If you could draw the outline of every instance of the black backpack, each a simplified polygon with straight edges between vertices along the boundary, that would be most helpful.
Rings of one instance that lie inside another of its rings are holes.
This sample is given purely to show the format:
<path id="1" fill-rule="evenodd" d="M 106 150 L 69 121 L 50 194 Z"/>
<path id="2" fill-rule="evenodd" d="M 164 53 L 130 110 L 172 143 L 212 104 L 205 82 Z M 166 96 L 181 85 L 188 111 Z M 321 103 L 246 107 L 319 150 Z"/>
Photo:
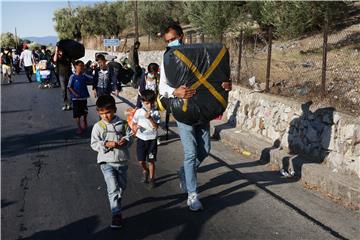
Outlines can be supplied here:
<path id="1" fill-rule="evenodd" d="M 4 53 L 1 58 L 2 62 L 2 64 L 6 65 L 10 65 L 11 63 L 11 58 L 9 54 L 10 53 Z"/>

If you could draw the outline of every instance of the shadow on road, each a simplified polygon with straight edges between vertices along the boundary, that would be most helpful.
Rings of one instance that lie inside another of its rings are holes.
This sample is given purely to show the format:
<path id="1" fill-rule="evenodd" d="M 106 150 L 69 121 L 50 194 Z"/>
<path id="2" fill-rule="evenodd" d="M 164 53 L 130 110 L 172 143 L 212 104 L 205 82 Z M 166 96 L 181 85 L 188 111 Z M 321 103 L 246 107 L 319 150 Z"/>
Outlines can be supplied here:
<path id="1" fill-rule="evenodd" d="M 75 131 L 72 127 L 71 129 L 65 128 L 56 128 L 40 132 L 31 134 L 27 134 L 25 133 L 3 138 L 1 140 L 2 158 L 11 157 L 27 153 L 42 151 L 51 150 L 68 146 L 83 144 L 85 140 L 87 142 L 91 141 L 90 140 L 90 130 L 89 130 L 80 136 L 75 135 Z M 83 139 L 84 141 L 78 141 L 79 139 Z"/>

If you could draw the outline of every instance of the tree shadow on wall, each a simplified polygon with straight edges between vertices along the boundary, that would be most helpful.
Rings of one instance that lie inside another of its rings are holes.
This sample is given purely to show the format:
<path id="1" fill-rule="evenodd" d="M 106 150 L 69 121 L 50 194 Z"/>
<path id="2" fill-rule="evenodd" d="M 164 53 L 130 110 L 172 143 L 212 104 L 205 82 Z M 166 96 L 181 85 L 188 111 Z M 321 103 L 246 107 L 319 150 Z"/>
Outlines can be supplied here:
<path id="1" fill-rule="evenodd" d="M 326 158 L 330 152 L 329 147 L 330 145 L 333 121 L 333 116 L 335 108 L 330 107 L 324 108 L 320 108 L 313 112 L 309 109 L 313 102 L 309 101 L 301 105 L 302 111 L 301 116 L 292 120 L 290 126 L 288 133 L 288 143 L 289 155 L 282 159 L 282 169 L 281 171 L 284 176 L 291 176 L 301 180 L 301 172 L 303 164 L 312 163 L 321 164 Z"/>
<path id="2" fill-rule="evenodd" d="M 219 125 L 217 126 L 215 126 L 215 130 L 213 134 L 212 138 L 216 140 L 220 140 L 220 135 L 221 131 L 228 129 L 234 128 L 236 127 L 237 119 L 237 113 L 240 106 L 240 101 L 237 101 L 235 104 L 234 108 L 230 117 L 229 117 L 227 122 Z"/>

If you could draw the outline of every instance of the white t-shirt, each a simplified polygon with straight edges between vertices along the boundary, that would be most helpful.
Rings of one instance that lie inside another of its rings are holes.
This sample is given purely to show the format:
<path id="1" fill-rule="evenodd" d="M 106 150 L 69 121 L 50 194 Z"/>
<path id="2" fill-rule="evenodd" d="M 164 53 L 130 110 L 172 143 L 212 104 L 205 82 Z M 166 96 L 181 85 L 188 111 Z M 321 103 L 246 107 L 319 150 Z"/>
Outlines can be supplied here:
<path id="1" fill-rule="evenodd" d="M 31 51 L 31 50 L 26 49 L 21 53 L 20 58 L 22 60 L 23 60 L 25 68 L 26 67 L 28 67 L 33 65 L 33 55 Z"/>
<path id="2" fill-rule="evenodd" d="M 157 129 L 153 127 L 150 120 L 145 117 L 146 112 L 147 111 L 143 108 L 136 110 L 132 121 L 140 127 L 136 133 L 136 137 L 145 141 L 148 140 L 152 140 L 157 138 Z M 152 109 L 150 114 L 153 119 L 154 119 L 155 123 L 159 124 L 160 122 L 160 116 L 159 111 Z"/>

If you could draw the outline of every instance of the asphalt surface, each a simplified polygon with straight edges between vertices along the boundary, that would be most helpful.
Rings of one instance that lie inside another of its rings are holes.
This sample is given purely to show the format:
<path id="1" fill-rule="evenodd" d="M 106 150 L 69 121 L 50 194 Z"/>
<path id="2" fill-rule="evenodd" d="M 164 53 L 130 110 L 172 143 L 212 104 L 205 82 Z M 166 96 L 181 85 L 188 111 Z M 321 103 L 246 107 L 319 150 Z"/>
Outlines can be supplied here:
<path id="1" fill-rule="evenodd" d="M 75 134 L 75 124 L 72 118 L 72 112 L 61 112 L 62 103 L 59 88 L 49 89 L 38 89 L 36 83 L 27 83 L 24 75 L 16 76 L 13 85 L 3 84 L 1 90 L 1 142 L 2 152 L 1 167 L 2 239 L 110 239 L 277 239 L 346 239 L 346 233 L 339 232 L 321 221 L 313 218 L 285 201 L 280 199 L 270 191 L 241 174 L 216 155 L 217 152 L 237 159 L 241 164 L 242 158 L 217 142 L 213 143 L 212 157 L 207 158 L 199 171 L 199 191 L 205 210 L 197 213 L 190 212 L 186 206 L 186 195 L 180 192 L 176 172 L 182 161 L 182 148 L 176 132 L 171 132 L 169 140 L 159 147 L 157 167 L 157 185 L 155 189 L 150 189 L 140 182 L 141 171 L 135 157 L 135 144 L 131 148 L 132 159 L 129 164 L 128 186 L 123 198 L 124 227 L 118 231 L 109 229 L 111 217 L 103 176 L 96 162 L 96 154 L 90 147 L 90 129 L 80 137 Z M 92 100 L 89 100 L 89 125 L 91 126 L 98 120 Z M 118 100 L 118 112 L 120 116 L 128 106 L 126 99 Z M 308 199 L 302 199 L 305 204 Z"/>

